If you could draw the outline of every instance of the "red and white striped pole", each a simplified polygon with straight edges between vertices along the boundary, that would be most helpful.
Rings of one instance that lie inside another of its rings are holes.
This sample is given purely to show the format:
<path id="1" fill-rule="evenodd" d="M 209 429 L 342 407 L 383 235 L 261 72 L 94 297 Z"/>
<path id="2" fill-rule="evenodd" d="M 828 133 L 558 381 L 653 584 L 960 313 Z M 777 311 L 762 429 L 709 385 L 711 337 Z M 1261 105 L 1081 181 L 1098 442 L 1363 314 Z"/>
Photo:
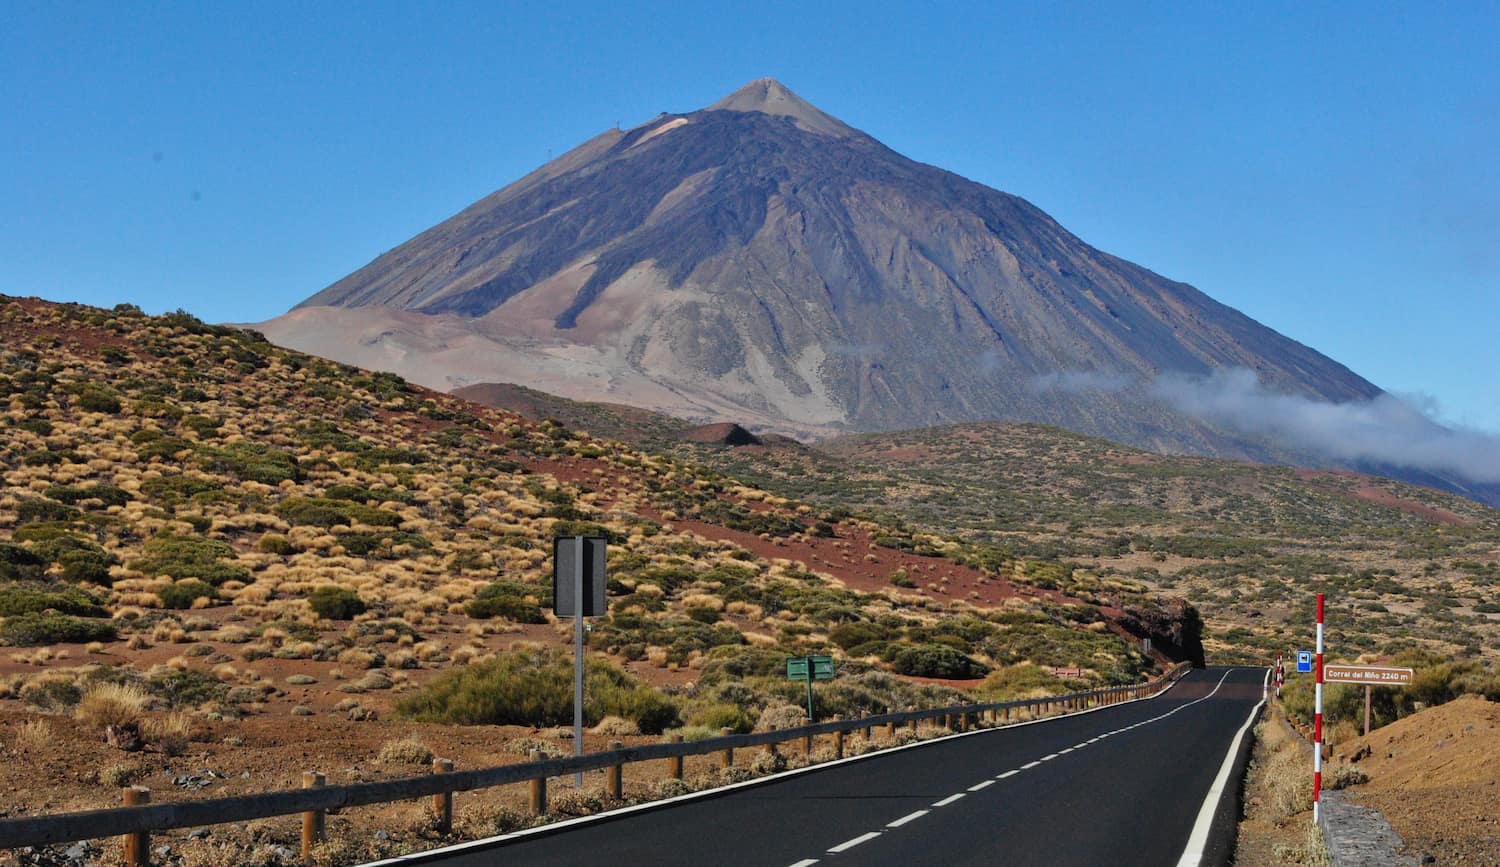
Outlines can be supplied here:
<path id="1" fill-rule="evenodd" d="M 1321 787 L 1322 749 L 1323 741 L 1323 695 L 1324 673 L 1324 594 L 1317 594 L 1315 680 L 1314 773 L 1313 804 L 1313 822 L 1318 822 Z"/>

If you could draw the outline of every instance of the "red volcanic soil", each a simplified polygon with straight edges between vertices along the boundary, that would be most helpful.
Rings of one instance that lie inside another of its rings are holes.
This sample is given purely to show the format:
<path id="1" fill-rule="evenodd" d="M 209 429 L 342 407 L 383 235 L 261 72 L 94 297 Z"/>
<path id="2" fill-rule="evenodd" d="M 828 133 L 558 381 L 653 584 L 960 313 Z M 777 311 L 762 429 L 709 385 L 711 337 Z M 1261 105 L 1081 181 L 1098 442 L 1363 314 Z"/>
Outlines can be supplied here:
<path id="1" fill-rule="evenodd" d="M 1358 486 L 1346 493 L 1356 499 L 1382 506 L 1400 510 L 1434 522 L 1458 526 L 1469 526 L 1472 522 L 1464 517 L 1445 509 L 1402 498 L 1382 488 L 1368 483 L 1365 477 L 1357 473 L 1319 470 L 1298 470 L 1298 477 L 1305 481 L 1316 481 L 1321 479 L 1340 478 L 1355 481 Z"/>

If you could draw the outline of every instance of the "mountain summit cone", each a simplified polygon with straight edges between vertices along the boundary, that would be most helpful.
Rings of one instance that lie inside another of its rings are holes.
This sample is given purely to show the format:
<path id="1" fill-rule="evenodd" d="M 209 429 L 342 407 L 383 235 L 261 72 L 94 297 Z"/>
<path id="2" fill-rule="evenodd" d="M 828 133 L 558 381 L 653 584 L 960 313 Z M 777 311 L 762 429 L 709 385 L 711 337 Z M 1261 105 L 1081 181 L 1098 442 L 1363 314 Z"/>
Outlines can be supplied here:
<path id="1" fill-rule="evenodd" d="M 1152 395 L 1149 384 L 1166 372 L 1199 377 L 1221 368 L 1249 368 L 1272 390 L 1333 402 L 1372 397 L 1381 391 L 1339 364 L 1187 286 L 1097 250 L 1024 200 L 902 156 L 810 104 L 774 79 L 758 79 L 703 110 L 657 117 L 632 129 L 607 131 L 381 256 L 262 328 L 277 342 L 366 367 L 394 370 L 421 384 L 447 389 L 483 382 L 514 382 L 576 399 L 633 404 L 701 422 L 737 421 L 755 430 L 811 435 L 982 420 L 1039 421 L 1158 450 L 1296 461 L 1289 450 L 1182 415 Z"/>
<path id="2" fill-rule="evenodd" d="M 801 130 L 839 137 L 860 134 L 851 128 L 805 101 L 780 82 L 772 78 L 761 78 L 750 82 L 708 107 L 707 111 L 757 112 L 769 115 L 791 118 Z"/>

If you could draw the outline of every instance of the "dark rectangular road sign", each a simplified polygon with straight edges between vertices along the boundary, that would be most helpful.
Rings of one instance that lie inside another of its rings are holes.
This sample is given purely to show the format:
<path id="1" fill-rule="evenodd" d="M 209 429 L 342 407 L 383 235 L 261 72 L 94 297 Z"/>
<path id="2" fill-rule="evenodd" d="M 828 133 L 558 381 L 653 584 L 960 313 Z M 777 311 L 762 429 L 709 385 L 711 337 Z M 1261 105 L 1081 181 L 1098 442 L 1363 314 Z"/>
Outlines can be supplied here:
<path id="1" fill-rule="evenodd" d="M 575 569 L 580 557 L 579 542 L 583 542 L 583 616 L 601 616 L 607 613 L 606 602 L 606 539 L 602 537 L 559 537 L 554 539 L 554 612 L 560 617 L 573 617 L 577 613 L 574 602 L 575 584 Z"/>

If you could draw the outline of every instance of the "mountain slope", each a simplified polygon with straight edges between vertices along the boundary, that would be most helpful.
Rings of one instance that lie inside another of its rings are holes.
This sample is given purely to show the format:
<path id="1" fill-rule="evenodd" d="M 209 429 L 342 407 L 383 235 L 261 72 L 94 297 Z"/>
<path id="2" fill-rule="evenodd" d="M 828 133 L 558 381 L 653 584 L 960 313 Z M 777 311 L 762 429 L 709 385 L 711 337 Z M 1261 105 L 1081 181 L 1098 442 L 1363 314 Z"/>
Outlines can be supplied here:
<path id="1" fill-rule="evenodd" d="M 806 103 L 777 82 L 760 79 L 701 112 L 661 116 L 632 130 L 607 132 L 373 261 L 263 328 L 275 340 L 332 357 L 395 370 L 435 388 L 511 380 L 574 398 L 630 403 L 698 420 L 735 419 L 773 430 L 819 434 L 991 419 L 1042 421 L 1158 449 L 1286 459 L 1289 451 L 1188 417 L 1152 397 L 1145 385 L 1164 371 L 1200 375 L 1219 368 L 1246 367 L 1276 390 L 1332 402 L 1373 397 L 1380 390 L 1338 364 L 1194 290 L 1086 245 L 1032 204 L 904 157 Z M 1054 388 L 1064 383 L 1108 383 L 1108 388 Z"/>

